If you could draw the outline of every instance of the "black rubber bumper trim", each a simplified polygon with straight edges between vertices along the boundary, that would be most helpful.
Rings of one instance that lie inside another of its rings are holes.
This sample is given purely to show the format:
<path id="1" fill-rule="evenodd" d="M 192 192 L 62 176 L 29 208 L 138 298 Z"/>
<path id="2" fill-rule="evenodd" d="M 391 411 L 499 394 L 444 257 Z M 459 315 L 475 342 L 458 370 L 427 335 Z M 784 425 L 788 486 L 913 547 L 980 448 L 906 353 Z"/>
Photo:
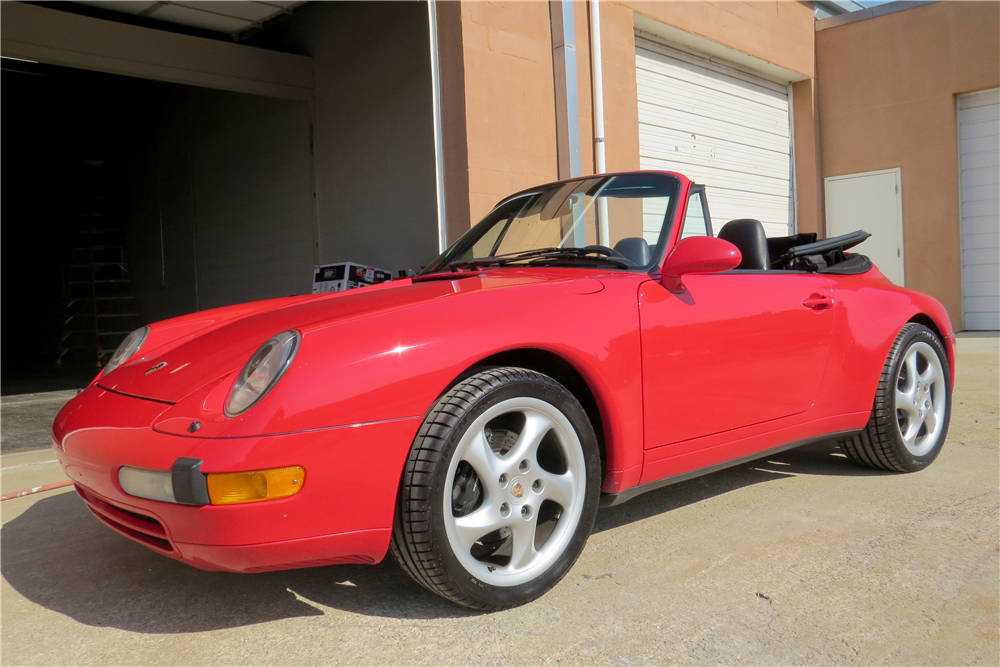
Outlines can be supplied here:
<path id="1" fill-rule="evenodd" d="M 207 483 L 207 475 L 199 471 L 204 461 L 198 458 L 186 457 L 179 457 L 174 463 L 171 468 L 172 485 L 175 501 L 180 504 L 196 506 L 203 506 L 211 504 Z"/>

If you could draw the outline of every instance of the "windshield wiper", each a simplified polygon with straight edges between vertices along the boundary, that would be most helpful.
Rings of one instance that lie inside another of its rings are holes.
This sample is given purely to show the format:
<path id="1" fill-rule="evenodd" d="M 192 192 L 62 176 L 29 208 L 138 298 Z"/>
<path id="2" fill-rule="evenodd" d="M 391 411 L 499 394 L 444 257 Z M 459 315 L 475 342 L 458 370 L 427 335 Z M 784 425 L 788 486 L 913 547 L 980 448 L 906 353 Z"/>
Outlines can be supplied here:
<path id="1" fill-rule="evenodd" d="M 475 269 L 488 266 L 497 266 L 509 263 L 515 261 L 526 260 L 537 256 L 560 251 L 561 249 L 553 247 L 517 252 L 465 261 L 450 262 L 446 267 L 454 271 L 459 271 L 465 269 Z"/>
<path id="2" fill-rule="evenodd" d="M 622 268 L 635 268 L 635 264 L 626 258 L 600 246 L 589 246 L 584 248 L 564 248 L 549 252 L 532 259 L 527 263 L 532 266 L 539 265 L 567 263 L 576 264 L 586 264 L 595 262 L 612 264 Z"/>
<path id="3" fill-rule="evenodd" d="M 565 248 L 551 247 L 465 261 L 449 263 L 448 268 L 454 271 L 483 268 L 489 266 L 499 266 L 511 264 L 517 262 L 525 262 L 531 266 L 562 263 L 581 264 L 587 264 L 595 262 L 604 263 L 609 263 L 622 268 L 633 268 L 635 264 L 601 246 L 589 246 L 582 248 Z"/>

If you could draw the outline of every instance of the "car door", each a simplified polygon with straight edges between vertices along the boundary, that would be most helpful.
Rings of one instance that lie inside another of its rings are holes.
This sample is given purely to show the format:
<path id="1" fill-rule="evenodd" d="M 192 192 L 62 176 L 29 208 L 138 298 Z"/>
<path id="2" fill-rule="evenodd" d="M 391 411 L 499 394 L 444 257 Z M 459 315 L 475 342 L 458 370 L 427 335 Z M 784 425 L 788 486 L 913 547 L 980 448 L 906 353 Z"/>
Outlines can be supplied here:
<path id="1" fill-rule="evenodd" d="M 638 296 L 641 327 L 645 448 L 652 449 L 804 413 L 813 405 L 823 378 L 831 344 L 835 314 L 830 281 L 820 275 L 779 271 L 731 271 L 717 274 L 685 275 L 685 291 L 675 295 L 654 279 L 641 284 Z"/>

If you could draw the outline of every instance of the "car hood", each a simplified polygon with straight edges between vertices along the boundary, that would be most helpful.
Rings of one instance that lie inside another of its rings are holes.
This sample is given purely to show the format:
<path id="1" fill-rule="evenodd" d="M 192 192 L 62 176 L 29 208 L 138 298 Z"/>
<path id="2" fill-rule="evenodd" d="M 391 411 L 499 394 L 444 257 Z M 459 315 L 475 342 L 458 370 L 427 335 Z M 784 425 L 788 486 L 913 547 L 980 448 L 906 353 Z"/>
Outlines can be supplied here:
<path id="1" fill-rule="evenodd" d="M 440 299 L 466 298 L 486 290 L 510 289 L 542 282 L 571 283 L 570 288 L 585 294 L 603 289 L 595 272 L 561 269 L 527 270 L 506 269 L 474 274 L 438 275 L 414 279 L 406 279 L 371 287 L 298 300 L 276 308 L 272 302 L 262 302 L 260 308 L 241 311 L 241 317 L 211 326 L 195 335 L 160 343 L 143 355 L 129 361 L 96 381 L 99 386 L 123 394 L 174 404 L 200 387 L 237 373 L 264 342 L 281 331 L 296 329 L 303 335 L 302 351 L 308 346 L 311 332 L 362 318 L 373 318 L 383 313 L 419 306 Z M 374 325 L 370 335 L 375 336 L 382 334 Z M 153 334 L 160 324 L 153 324 Z"/>

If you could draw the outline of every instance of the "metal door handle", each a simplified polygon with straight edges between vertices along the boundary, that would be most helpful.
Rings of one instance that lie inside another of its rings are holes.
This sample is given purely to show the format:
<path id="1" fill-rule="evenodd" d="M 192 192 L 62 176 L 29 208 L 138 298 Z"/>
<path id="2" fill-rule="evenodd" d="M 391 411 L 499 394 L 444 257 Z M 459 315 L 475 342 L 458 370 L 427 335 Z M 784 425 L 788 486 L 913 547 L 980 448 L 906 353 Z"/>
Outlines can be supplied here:
<path id="1" fill-rule="evenodd" d="M 833 298 L 816 293 L 814 293 L 803 301 L 803 305 L 814 310 L 823 310 L 831 308 L 835 303 Z"/>

